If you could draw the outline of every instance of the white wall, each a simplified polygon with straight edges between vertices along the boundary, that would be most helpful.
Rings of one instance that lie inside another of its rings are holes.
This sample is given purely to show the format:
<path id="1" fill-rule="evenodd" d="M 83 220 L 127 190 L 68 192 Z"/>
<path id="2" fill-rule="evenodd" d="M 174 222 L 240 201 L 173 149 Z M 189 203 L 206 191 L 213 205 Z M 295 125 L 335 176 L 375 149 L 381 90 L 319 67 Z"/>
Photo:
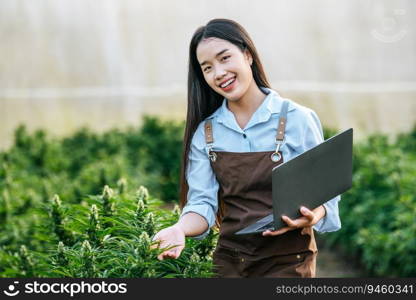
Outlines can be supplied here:
<path id="1" fill-rule="evenodd" d="M 32 129 L 42 127 L 57 135 L 68 134 L 84 124 L 98 130 L 138 124 L 143 113 L 155 113 L 168 118 L 184 119 L 186 107 L 186 80 L 188 44 L 195 29 L 215 17 L 231 18 L 241 23 L 253 38 L 274 88 L 283 95 L 316 110 L 325 125 L 340 128 L 354 127 L 358 137 L 377 131 L 392 133 L 409 130 L 416 121 L 416 66 L 415 1 L 311 0 L 261 0 L 195 1 L 83 0 L 0 0 L 0 149 L 10 145 L 13 129 L 20 123 L 26 123 Z"/>

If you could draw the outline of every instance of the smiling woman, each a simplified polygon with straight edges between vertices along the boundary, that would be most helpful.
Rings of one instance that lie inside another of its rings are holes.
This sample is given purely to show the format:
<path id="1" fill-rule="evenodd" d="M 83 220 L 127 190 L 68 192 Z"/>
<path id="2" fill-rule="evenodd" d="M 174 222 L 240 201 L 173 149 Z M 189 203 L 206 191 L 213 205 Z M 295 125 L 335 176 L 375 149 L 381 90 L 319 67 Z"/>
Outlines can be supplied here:
<path id="1" fill-rule="evenodd" d="M 253 59 L 246 47 L 242 52 L 238 47 L 227 41 L 217 38 L 208 38 L 200 42 L 196 50 L 198 61 L 202 61 L 201 66 L 205 80 L 210 87 L 215 91 L 228 99 L 230 110 L 241 112 L 235 115 L 240 117 L 237 121 L 242 129 L 244 128 L 251 115 L 263 100 L 265 96 L 260 90 L 253 79 L 251 67 Z"/>
<path id="2" fill-rule="evenodd" d="M 248 51 L 241 52 L 239 48 L 228 42 L 217 38 L 208 38 L 200 43 L 197 48 L 198 61 L 204 61 L 200 64 L 202 68 L 205 80 L 210 86 L 210 87 L 219 92 L 218 87 L 224 92 L 230 92 L 236 86 L 236 74 L 240 73 L 239 80 L 240 78 L 242 84 L 246 83 L 244 79 L 249 79 L 248 83 L 250 83 L 252 76 L 250 67 L 252 63 L 252 57 Z M 205 60 L 205 57 L 215 57 L 211 59 Z M 228 77 L 226 79 L 227 69 L 229 73 Z M 216 54 L 214 53 L 220 49 L 222 49 Z"/>
<path id="3" fill-rule="evenodd" d="M 159 259 L 178 258 L 185 246 L 185 236 L 201 239 L 206 237 L 214 223 L 220 228 L 220 235 L 213 257 L 215 272 L 221 277 L 314 277 L 317 251 L 313 229 L 322 232 L 339 230 L 338 197 L 316 208 L 301 207 L 302 217 L 294 220 L 283 217 L 288 226 L 276 231 L 266 231 L 261 234 L 234 235 L 241 229 L 272 212 L 271 170 L 285 160 L 289 160 L 323 141 L 322 127 L 318 117 L 314 111 L 282 97 L 270 87 L 255 47 L 251 39 L 242 26 L 232 20 L 215 19 L 195 31 L 190 44 L 188 79 L 188 105 L 181 176 L 181 217 L 177 223 L 158 232 L 153 239 L 160 241 L 160 247 L 177 246 L 160 254 Z M 272 154 L 278 154 L 279 160 L 271 159 Z M 285 141 L 276 148 L 276 140 Z"/>
<path id="4" fill-rule="evenodd" d="M 247 48 L 241 49 L 228 41 L 217 38 L 207 38 L 199 43 L 196 51 L 198 61 L 202 61 L 201 66 L 205 80 L 212 90 L 225 97 L 230 101 L 228 104 L 231 111 L 236 112 L 237 121 L 240 127 L 244 128 L 255 110 L 264 99 L 264 95 L 258 87 L 253 78 L 251 67 L 253 60 L 252 56 Z"/>

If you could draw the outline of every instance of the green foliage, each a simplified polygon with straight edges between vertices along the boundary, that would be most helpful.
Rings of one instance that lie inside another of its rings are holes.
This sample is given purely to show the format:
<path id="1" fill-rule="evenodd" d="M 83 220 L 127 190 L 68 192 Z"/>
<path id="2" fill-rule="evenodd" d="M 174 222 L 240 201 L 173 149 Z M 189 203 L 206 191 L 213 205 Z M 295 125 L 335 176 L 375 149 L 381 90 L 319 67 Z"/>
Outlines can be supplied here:
<path id="1" fill-rule="evenodd" d="M 140 131 L 141 143 L 142 143 L 141 154 L 143 158 L 144 168 L 145 172 L 154 174 L 159 180 L 146 183 L 150 190 L 156 190 L 160 191 L 160 198 L 162 194 L 165 201 L 175 201 L 178 197 L 178 188 L 180 169 L 180 160 L 182 151 L 184 124 L 171 121 L 163 123 L 158 119 L 154 118 L 145 117 L 143 126 Z"/>
<path id="2" fill-rule="evenodd" d="M 72 202 L 81 202 L 83 195 L 100 193 L 104 185 L 117 185 L 118 189 L 129 184 L 137 185 L 139 182 L 152 190 L 155 196 L 165 201 L 176 201 L 178 197 L 178 186 L 184 122 L 162 121 L 154 117 L 147 116 L 143 120 L 143 125 L 139 128 L 129 128 L 125 130 L 113 129 L 100 135 L 92 132 L 86 128 L 82 128 L 69 137 L 60 140 L 48 139 L 45 131 L 39 129 L 30 135 L 23 124 L 15 130 L 15 143 L 7 153 L 0 153 L 0 188 L 13 184 L 18 177 L 20 185 L 25 180 L 24 186 L 31 188 L 37 192 L 42 186 L 44 193 L 45 201 L 49 200 L 58 187 L 61 199 L 68 199 Z M 0 212 L 0 222 L 3 217 Z"/>
<path id="3" fill-rule="evenodd" d="M 416 272 L 416 153 L 416 128 L 408 134 L 400 134 L 395 142 L 389 142 L 386 136 L 380 135 L 370 136 L 366 141 L 354 146 L 353 165 L 353 188 L 343 195 L 339 205 L 342 224 L 342 229 L 335 233 L 322 237 L 332 245 L 336 244 L 342 247 L 351 256 L 357 257 L 370 276 L 414 277 Z"/>
<path id="4" fill-rule="evenodd" d="M 211 253 L 216 243 L 217 234 L 212 231 L 206 240 L 200 241 L 186 238 L 186 246 L 179 259 L 158 261 L 157 256 L 166 249 L 150 248 L 157 243 L 151 240 L 154 234 L 164 227 L 176 223 L 178 216 L 177 209 L 170 211 L 159 209 L 161 201 L 149 196 L 147 189 L 142 186 L 135 193 L 125 189 L 122 194 L 112 190 L 109 186 L 105 186 L 102 194 L 86 197 L 81 204 L 62 203 L 57 194 L 44 208 L 50 215 L 44 214 L 44 223 L 51 221 L 55 225 L 50 228 L 48 237 L 43 240 L 43 250 L 31 250 L 23 243 L 17 251 L 13 251 L 13 245 L 3 245 L 0 257 L 0 277 L 94 277 L 98 278 L 111 277 L 145 277 L 160 278 L 165 277 L 174 278 L 207 277 L 213 277 Z M 110 197 L 114 205 L 111 215 L 104 214 L 107 204 L 106 197 Z"/>
<path id="5" fill-rule="evenodd" d="M 152 117 L 146 117 L 141 128 L 129 128 L 123 131 L 114 129 L 100 135 L 85 128 L 66 138 L 60 140 L 50 139 L 42 129 L 30 134 L 23 125 L 15 130 L 15 142 L 9 151 L 0 153 L 0 277 L 40 276 L 101 277 L 211 277 L 212 258 L 207 254 L 214 247 L 216 235 L 212 232 L 209 239 L 202 241 L 187 239 L 187 246 L 178 260 L 160 261 L 156 258 L 160 250 L 150 250 L 151 239 L 157 231 L 176 222 L 179 216 L 178 209 L 170 212 L 157 208 L 165 201 L 176 201 L 178 192 L 179 165 L 182 143 L 183 124 L 170 121 L 164 122 Z M 154 192 L 152 197 L 144 186 L 149 186 Z"/>

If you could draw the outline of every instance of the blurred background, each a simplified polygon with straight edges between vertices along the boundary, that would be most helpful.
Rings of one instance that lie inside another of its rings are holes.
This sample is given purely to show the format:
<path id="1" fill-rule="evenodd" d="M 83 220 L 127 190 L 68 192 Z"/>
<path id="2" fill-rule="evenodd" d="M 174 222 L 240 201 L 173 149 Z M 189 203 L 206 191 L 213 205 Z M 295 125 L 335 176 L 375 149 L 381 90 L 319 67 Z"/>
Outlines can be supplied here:
<path id="1" fill-rule="evenodd" d="M 190 247 L 177 264 L 165 265 L 150 257 L 146 242 L 156 231 L 176 220 L 178 209 L 169 212 L 178 201 L 179 165 L 186 108 L 188 45 L 194 30 L 214 18 L 231 18 L 242 24 L 252 37 L 273 88 L 282 95 L 315 110 L 321 119 L 327 138 L 342 129 L 354 128 L 354 167 L 353 188 L 342 196 L 340 207 L 342 229 L 334 233 L 318 234 L 318 277 L 414 277 L 416 273 L 416 57 L 416 2 L 409 0 L 312 0 L 226 0 L 195 1 L 89 0 L 0 0 L 0 277 L 209 277 L 210 261 L 208 253 L 215 244 L 215 235 Z M 141 184 L 148 187 L 151 198 L 160 199 L 163 212 L 147 206 L 142 187 L 140 197 L 135 193 Z"/>
<path id="2" fill-rule="evenodd" d="M 415 1 L 332 1 L 328 0 L 260 1 L 237 0 L 219 1 L 201 1 L 181 0 L 173 1 L 87 1 L 83 0 L 53 1 L 2 0 L 0 6 L 0 123 L 0 146 L 3 150 L 11 144 L 13 131 L 19 123 L 26 123 L 29 129 L 46 128 L 54 135 L 67 135 L 84 124 L 101 131 L 116 126 L 121 128 L 129 124 L 138 125 L 142 114 L 156 114 L 165 118 L 184 119 L 186 110 L 186 87 L 188 44 L 195 29 L 213 18 L 222 17 L 234 19 L 245 27 L 255 42 L 273 88 L 284 96 L 315 109 L 324 124 L 337 129 L 353 127 L 358 138 L 374 132 L 394 133 L 410 130 L 416 119 L 416 43 L 413 14 L 416 9 Z"/>

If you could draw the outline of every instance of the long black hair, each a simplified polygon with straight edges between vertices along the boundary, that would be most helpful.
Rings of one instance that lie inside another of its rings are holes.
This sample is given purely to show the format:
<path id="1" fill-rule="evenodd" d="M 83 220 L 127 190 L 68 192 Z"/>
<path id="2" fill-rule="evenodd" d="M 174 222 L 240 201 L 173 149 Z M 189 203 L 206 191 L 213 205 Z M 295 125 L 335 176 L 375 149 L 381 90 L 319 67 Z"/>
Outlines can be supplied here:
<path id="1" fill-rule="evenodd" d="M 195 32 L 192 37 L 189 48 L 189 67 L 188 72 L 187 95 L 188 104 L 187 109 L 186 126 L 185 128 L 180 181 L 180 207 L 182 208 L 186 205 L 188 188 L 185 175 L 188 162 L 191 140 L 199 124 L 214 112 L 221 106 L 224 97 L 217 93 L 206 83 L 199 63 L 197 59 L 196 52 L 197 47 L 202 40 L 209 38 L 217 38 L 228 41 L 236 46 L 243 51 L 248 50 L 252 56 L 253 62 L 251 67 L 254 80 L 259 87 L 270 87 L 256 49 L 253 42 L 247 32 L 241 25 L 234 21 L 226 19 L 213 19 L 204 26 L 199 27 Z M 217 225 L 219 225 L 223 214 L 223 207 L 221 202 L 217 217 Z"/>

